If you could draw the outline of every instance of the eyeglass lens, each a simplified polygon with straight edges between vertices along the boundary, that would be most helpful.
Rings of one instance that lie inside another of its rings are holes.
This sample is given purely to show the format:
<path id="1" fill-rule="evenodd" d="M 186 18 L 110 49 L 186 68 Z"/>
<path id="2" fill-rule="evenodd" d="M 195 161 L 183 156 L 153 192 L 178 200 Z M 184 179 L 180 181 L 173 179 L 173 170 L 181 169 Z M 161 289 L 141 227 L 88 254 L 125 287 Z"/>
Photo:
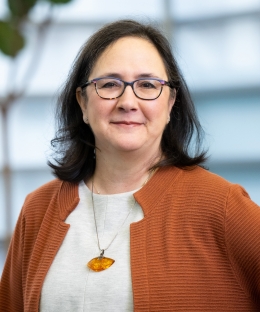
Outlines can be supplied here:
<path id="1" fill-rule="evenodd" d="M 96 89 L 99 96 L 106 99 L 116 98 L 122 95 L 122 94 L 124 90 L 124 82 L 121 81 L 116 79 L 110 78 L 103 78 L 96 81 Z M 160 81 L 155 80 L 143 79 L 142 80 L 138 80 L 134 82 L 133 87 L 135 94 L 139 97 L 143 99 L 153 99 L 157 98 L 160 94 L 162 87 Z"/>

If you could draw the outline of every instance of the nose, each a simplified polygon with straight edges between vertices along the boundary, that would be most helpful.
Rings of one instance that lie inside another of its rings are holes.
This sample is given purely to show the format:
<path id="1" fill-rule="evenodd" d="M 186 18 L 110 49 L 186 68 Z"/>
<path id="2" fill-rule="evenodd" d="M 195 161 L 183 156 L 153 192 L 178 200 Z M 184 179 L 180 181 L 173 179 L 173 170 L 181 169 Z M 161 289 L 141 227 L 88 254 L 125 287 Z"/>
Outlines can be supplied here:
<path id="1" fill-rule="evenodd" d="M 137 102 L 137 98 L 134 93 L 132 86 L 133 85 L 127 85 L 125 88 L 124 93 L 118 99 L 117 107 L 122 110 L 126 111 L 130 111 L 137 110 L 138 106 Z"/>

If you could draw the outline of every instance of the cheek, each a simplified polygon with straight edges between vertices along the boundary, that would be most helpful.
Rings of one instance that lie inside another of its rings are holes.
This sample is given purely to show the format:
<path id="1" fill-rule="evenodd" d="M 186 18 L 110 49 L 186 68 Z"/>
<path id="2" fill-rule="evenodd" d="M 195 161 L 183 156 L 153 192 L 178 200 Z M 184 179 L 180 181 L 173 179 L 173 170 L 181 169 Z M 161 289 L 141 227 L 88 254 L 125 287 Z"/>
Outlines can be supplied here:
<path id="1" fill-rule="evenodd" d="M 156 121 L 161 122 L 167 119 L 168 117 L 169 112 L 169 108 L 168 103 L 165 102 L 167 101 L 159 101 L 156 103 L 147 103 L 149 104 L 143 112 L 148 120 Z"/>
<path id="2" fill-rule="evenodd" d="M 91 118 L 93 122 L 97 123 L 101 123 L 103 120 L 107 120 L 111 114 L 113 110 L 114 106 L 114 101 L 110 101 L 104 100 L 100 98 L 97 99 L 94 95 L 94 97 L 92 96 L 93 97 L 89 97 L 88 104 L 87 108 L 89 117 Z"/>

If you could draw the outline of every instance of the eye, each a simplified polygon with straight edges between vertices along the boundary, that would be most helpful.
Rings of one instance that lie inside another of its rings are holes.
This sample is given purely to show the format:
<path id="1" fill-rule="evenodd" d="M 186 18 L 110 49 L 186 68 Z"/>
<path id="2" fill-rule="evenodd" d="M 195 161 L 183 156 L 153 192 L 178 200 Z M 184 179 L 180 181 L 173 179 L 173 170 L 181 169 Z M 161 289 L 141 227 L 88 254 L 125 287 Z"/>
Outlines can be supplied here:
<path id="1" fill-rule="evenodd" d="M 107 89 L 111 89 L 120 88 L 122 84 L 121 83 L 119 80 L 104 79 L 100 79 L 97 83 L 98 90 L 99 89 L 105 88 Z"/>
<path id="2" fill-rule="evenodd" d="M 112 88 L 116 86 L 116 84 L 112 82 L 108 82 L 104 84 L 103 83 L 102 88 Z"/>
<path id="3" fill-rule="evenodd" d="M 138 88 L 147 89 L 157 89 L 158 85 L 157 87 L 158 82 L 157 81 L 149 80 L 141 80 L 137 82 L 137 86 Z"/>

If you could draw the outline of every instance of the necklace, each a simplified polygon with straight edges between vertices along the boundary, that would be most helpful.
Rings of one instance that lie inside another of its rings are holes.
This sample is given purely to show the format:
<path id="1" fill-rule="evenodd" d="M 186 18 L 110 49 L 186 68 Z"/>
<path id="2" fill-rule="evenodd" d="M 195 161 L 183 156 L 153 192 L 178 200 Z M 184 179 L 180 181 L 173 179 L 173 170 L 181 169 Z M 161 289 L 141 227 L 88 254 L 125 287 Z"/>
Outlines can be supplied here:
<path id="1" fill-rule="evenodd" d="M 93 190 L 94 184 L 92 179 L 92 186 L 91 195 L 93 212 L 95 224 L 96 235 L 97 237 L 98 247 L 100 251 L 100 255 L 99 256 L 92 259 L 87 263 L 87 266 L 92 270 L 96 272 L 99 272 L 107 269 L 116 261 L 110 258 L 104 257 L 104 253 L 111 245 L 119 233 L 120 229 L 122 228 L 130 214 L 136 202 L 135 199 L 126 217 L 119 228 L 117 232 L 114 236 L 113 238 L 106 248 L 102 249 L 100 246 L 99 236 L 98 234 L 96 218 L 94 203 L 93 192 Z"/>
<path id="2" fill-rule="evenodd" d="M 99 272 L 108 269 L 115 261 L 116 260 L 110 258 L 104 257 L 104 253 L 111 245 L 119 233 L 119 232 L 125 223 L 133 209 L 136 203 L 135 199 L 126 217 L 111 241 L 106 248 L 102 249 L 100 246 L 99 236 L 98 234 L 96 218 L 94 203 L 93 193 L 94 185 L 93 178 L 92 180 L 91 193 L 92 205 L 93 213 L 94 217 L 95 227 L 98 245 L 99 251 L 100 249 L 100 254 L 99 256 L 92 259 L 87 263 L 87 266 L 92 270 L 96 272 Z M 151 176 L 154 171 L 155 170 L 152 170 L 149 175 L 145 182 L 143 183 L 142 187 L 147 183 Z"/>

